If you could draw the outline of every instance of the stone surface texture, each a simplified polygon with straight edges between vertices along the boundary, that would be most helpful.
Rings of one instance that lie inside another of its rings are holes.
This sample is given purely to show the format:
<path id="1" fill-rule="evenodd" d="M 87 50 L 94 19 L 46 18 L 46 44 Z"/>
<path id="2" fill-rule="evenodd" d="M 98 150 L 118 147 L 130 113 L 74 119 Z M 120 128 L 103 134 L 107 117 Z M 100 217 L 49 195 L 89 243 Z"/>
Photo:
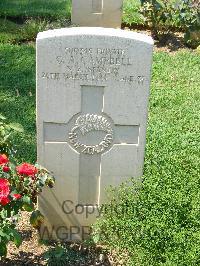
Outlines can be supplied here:
<path id="1" fill-rule="evenodd" d="M 72 23 L 79 26 L 96 27 L 121 28 L 122 12 L 123 0 L 73 0 L 72 3 Z"/>
<path id="2" fill-rule="evenodd" d="M 86 28 L 82 27 L 47 31 L 38 34 L 37 41 L 37 140 L 38 162 L 54 173 L 56 180 L 54 189 L 45 189 L 38 201 L 39 208 L 46 218 L 45 224 L 41 229 L 41 238 L 57 238 L 67 240 L 80 240 L 84 238 L 93 223 L 99 215 L 99 206 L 107 201 L 106 187 L 117 186 L 131 177 L 138 179 L 143 173 L 143 168 L 150 82 L 150 76 L 152 57 L 153 40 L 148 36 L 118 29 L 92 28 Z"/>

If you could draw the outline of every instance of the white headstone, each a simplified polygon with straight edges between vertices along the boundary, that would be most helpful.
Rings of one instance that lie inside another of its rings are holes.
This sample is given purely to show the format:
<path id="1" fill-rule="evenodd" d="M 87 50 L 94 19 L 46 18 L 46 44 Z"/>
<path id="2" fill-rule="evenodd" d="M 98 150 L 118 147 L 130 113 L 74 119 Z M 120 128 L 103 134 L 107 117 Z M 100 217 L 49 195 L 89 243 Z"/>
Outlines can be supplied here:
<path id="1" fill-rule="evenodd" d="M 122 10 L 123 0 L 72 0 L 72 23 L 81 26 L 102 27 L 120 28 L 121 26 L 122 14 Z"/>
<path id="2" fill-rule="evenodd" d="M 96 28 L 70 28 L 47 31 L 39 34 L 37 40 L 37 128 L 38 150 L 38 162 L 53 172 L 56 178 L 56 183 L 54 189 L 46 189 L 39 199 L 39 208 L 46 218 L 45 223 L 41 230 L 41 238 L 58 238 L 68 240 L 80 239 L 84 238 L 87 231 L 99 215 L 99 206 L 107 201 L 105 189 L 111 185 L 116 186 L 131 177 L 138 178 L 143 174 L 143 167 L 148 104 L 153 41 L 150 37 L 132 32 L 112 29 Z"/>

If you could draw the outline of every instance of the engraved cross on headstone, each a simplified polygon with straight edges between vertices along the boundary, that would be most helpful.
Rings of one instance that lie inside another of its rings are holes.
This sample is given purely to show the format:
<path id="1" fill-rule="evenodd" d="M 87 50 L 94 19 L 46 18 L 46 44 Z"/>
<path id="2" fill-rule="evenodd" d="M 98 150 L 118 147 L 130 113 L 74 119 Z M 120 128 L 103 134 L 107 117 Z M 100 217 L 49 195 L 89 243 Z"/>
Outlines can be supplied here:
<path id="1" fill-rule="evenodd" d="M 113 120 L 108 115 L 104 113 L 104 86 L 81 86 L 81 113 L 75 114 L 67 124 L 44 122 L 44 131 L 45 141 L 50 142 L 67 142 L 75 152 L 80 153 L 79 172 L 79 203 L 86 205 L 92 205 L 99 204 L 100 198 L 101 166 L 101 155 L 111 149 L 114 144 L 126 145 L 129 144 L 138 144 L 139 132 L 139 125 L 121 125 L 115 124 Z"/>

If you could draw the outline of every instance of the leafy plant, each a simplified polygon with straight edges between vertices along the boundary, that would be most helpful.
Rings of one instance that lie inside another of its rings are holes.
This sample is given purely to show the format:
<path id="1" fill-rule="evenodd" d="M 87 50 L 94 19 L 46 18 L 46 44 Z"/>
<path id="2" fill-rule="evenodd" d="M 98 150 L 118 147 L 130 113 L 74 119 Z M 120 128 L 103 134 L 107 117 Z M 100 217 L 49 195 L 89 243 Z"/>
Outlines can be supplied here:
<path id="1" fill-rule="evenodd" d="M 38 33 L 46 30 L 58 28 L 62 27 L 66 27 L 70 25 L 69 19 L 60 18 L 52 22 L 46 19 L 36 19 L 32 18 L 27 20 L 21 29 L 22 40 L 23 39 L 27 41 L 34 41 L 36 38 Z"/>
<path id="2" fill-rule="evenodd" d="M 199 44 L 200 46 L 200 2 L 197 0 L 176 0 L 174 4 L 173 3 L 174 16 L 176 21 L 176 25 L 184 29 L 185 33 L 185 40 L 186 44 L 187 44 L 193 48 L 196 48 Z"/>
<path id="3" fill-rule="evenodd" d="M 171 3 L 167 0 L 141 0 L 141 12 L 144 18 L 145 23 L 152 29 L 152 33 L 154 38 L 159 39 L 165 34 L 169 32 L 169 29 L 170 21 L 172 21 Z"/>
<path id="4" fill-rule="evenodd" d="M 48 22 L 47 20 L 35 19 L 28 19 L 25 23 L 21 30 L 22 38 L 27 41 L 31 41 L 35 40 L 38 33 L 44 31 L 48 29 Z"/>
<path id="5" fill-rule="evenodd" d="M 143 25 L 144 23 L 142 15 L 140 13 L 141 3 L 140 5 L 140 0 L 124 0 L 123 3 L 123 18 L 122 18 L 124 23 L 130 25 Z"/>
<path id="6" fill-rule="evenodd" d="M 174 11 L 174 16 L 176 20 L 176 25 L 180 27 L 185 30 L 189 29 L 190 28 L 194 29 L 199 28 L 200 24 L 200 2 L 197 0 L 176 0 L 172 3 L 172 7 Z"/>
<path id="7" fill-rule="evenodd" d="M 22 164 L 17 166 L 9 161 L 8 157 L 4 154 L 0 154 L 0 257 L 5 257 L 7 253 L 7 245 L 9 241 L 13 241 L 18 248 L 22 241 L 21 237 L 19 233 L 16 229 L 17 224 L 20 216 L 20 211 L 25 210 L 32 213 L 30 220 L 31 223 L 34 227 L 39 228 L 44 218 L 42 214 L 37 210 L 35 212 L 34 202 L 44 186 L 52 187 L 54 183 L 54 179 L 52 175 L 45 169 L 38 165 L 35 166 L 27 163 Z"/>
<path id="8" fill-rule="evenodd" d="M 6 19 L 0 18 L 0 43 L 4 43 L 15 44 L 19 42 L 20 38 L 20 25 L 15 23 L 11 21 Z"/>
<path id="9" fill-rule="evenodd" d="M 173 27 L 175 27 L 185 31 L 186 33 L 186 39 L 188 44 L 190 43 L 188 39 L 192 39 L 192 34 L 187 34 L 192 31 L 199 32 L 200 28 L 200 2 L 197 0 L 169 0 L 171 1 L 165 0 L 141 0 L 141 6 L 142 4 L 141 12 L 144 18 L 145 23 L 152 29 L 153 36 L 157 39 L 161 39 L 165 35 L 170 32 Z M 194 39 L 199 41 L 199 36 Z M 199 43 L 197 42 L 196 47 Z"/>
<path id="10" fill-rule="evenodd" d="M 11 154 L 13 151 L 13 140 L 14 134 L 15 132 L 19 132 L 21 133 L 24 131 L 22 126 L 20 124 L 16 123 L 6 123 L 6 118 L 2 115 L 0 113 L 0 151 L 3 153 Z"/>
<path id="11" fill-rule="evenodd" d="M 99 247 L 99 248 L 93 246 L 87 247 L 89 246 L 82 244 L 84 243 L 78 244 L 73 243 L 71 244 L 63 243 L 59 243 L 54 247 L 49 249 L 48 251 L 44 253 L 44 257 L 46 261 L 47 265 L 52 266 L 58 265 L 60 266 L 71 265 L 75 266 L 84 265 L 82 266 L 91 265 L 105 265 L 104 262 L 106 259 L 106 251 Z"/>
<path id="12" fill-rule="evenodd" d="M 44 254 L 44 257 L 47 261 L 47 265 L 57 265 L 59 264 L 60 266 L 64 265 L 62 266 L 66 265 L 66 262 L 67 256 L 66 252 L 64 248 L 60 246 L 56 246 L 56 247 L 49 250 Z"/>

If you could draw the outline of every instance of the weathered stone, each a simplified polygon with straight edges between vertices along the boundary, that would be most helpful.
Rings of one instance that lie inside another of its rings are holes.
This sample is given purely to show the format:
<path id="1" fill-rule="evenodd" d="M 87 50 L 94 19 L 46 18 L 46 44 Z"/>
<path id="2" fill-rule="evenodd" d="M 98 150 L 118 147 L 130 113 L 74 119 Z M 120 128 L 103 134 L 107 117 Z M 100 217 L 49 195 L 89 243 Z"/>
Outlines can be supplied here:
<path id="1" fill-rule="evenodd" d="M 99 206 L 107 201 L 105 189 L 111 185 L 116 186 L 132 177 L 137 179 L 142 175 L 143 169 L 147 115 L 153 42 L 151 38 L 145 35 L 113 29 L 93 28 L 69 28 L 39 33 L 37 40 L 37 128 L 38 150 L 38 162 L 53 172 L 56 178 L 55 188 L 45 190 L 39 200 L 39 208 L 46 218 L 45 225 L 41 228 L 42 237 L 57 238 L 68 240 L 76 240 L 84 238 L 86 232 L 99 215 Z M 49 236 L 46 234 L 49 229 Z"/>

